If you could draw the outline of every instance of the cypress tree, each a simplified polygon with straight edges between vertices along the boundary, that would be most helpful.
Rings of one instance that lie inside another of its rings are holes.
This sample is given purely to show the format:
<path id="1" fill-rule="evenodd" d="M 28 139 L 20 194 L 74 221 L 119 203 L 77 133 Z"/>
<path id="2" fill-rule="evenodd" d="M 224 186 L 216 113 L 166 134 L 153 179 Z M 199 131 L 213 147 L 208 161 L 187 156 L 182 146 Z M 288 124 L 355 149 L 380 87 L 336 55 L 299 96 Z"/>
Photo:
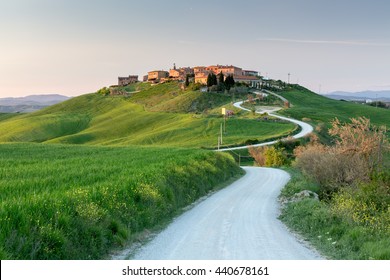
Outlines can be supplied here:
<path id="1" fill-rule="evenodd" d="M 222 72 L 222 71 L 218 74 L 219 84 L 222 85 L 224 84 L 224 76 Z"/>

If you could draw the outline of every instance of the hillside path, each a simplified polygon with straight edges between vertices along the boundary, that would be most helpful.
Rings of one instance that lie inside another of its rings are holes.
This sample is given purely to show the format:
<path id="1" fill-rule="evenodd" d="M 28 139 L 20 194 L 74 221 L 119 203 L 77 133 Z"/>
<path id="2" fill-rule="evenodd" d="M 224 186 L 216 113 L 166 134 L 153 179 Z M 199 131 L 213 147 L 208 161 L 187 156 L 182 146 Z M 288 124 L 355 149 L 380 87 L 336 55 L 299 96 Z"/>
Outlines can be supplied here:
<path id="1" fill-rule="evenodd" d="M 256 111 L 256 113 L 267 113 L 271 116 L 277 118 L 294 123 L 301 127 L 301 131 L 297 134 L 293 136 L 291 136 L 295 139 L 301 138 L 309 134 L 313 131 L 313 127 L 309 124 L 298 120 L 286 117 L 284 117 L 276 114 L 274 113 L 282 108 L 273 108 L 269 110 Z M 271 141 L 258 144 L 251 145 L 251 146 L 256 147 L 272 145 L 278 142 L 280 140 L 273 140 L 275 141 Z M 241 146 L 237 147 L 219 149 L 218 151 L 227 151 L 238 150 L 247 148 L 247 146 Z M 234 107 L 247 111 L 251 111 L 241 106 L 243 105 L 244 101 L 240 101 L 233 104 Z M 273 94 L 280 98 L 284 101 L 288 100 L 278 95 L 271 92 L 267 91 L 268 94 Z M 259 92 L 255 92 L 255 94 L 260 94 Z"/>
<path id="2" fill-rule="evenodd" d="M 238 260 L 251 259 L 299 260 L 308 259 L 321 259 L 321 256 L 298 241 L 277 218 L 279 214 L 279 205 L 277 198 L 281 189 L 289 179 L 288 173 L 277 169 L 252 167 L 244 167 L 246 175 L 226 188 L 214 194 L 177 218 L 163 231 L 159 234 L 148 244 L 143 247 L 134 255 L 134 259 L 148 259 L 152 260 L 161 259 L 189 260 L 202 259 L 206 260 L 217 259 L 234 259 Z"/>

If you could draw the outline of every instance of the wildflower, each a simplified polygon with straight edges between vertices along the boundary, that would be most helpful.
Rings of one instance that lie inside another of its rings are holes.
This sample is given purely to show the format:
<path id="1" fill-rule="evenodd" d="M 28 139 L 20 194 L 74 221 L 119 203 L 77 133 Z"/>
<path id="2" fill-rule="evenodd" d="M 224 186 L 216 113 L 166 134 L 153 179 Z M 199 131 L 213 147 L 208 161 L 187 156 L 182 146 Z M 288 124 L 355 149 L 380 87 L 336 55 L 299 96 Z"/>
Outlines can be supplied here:
<path id="1" fill-rule="evenodd" d="M 323 237 L 320 235 L 317 237 L 320 239 Z"/>
<path id="2" fill-rule="evenodd" d="M 338 242 L 335 241 L 331 243 L 333 244 L 331 245 L 334 245 Z"/>
<path id="3" fill-rule="evenodd" d="M 333 239 L 331 238 L 326 239 L 329 241 L 330 241 Z"/>

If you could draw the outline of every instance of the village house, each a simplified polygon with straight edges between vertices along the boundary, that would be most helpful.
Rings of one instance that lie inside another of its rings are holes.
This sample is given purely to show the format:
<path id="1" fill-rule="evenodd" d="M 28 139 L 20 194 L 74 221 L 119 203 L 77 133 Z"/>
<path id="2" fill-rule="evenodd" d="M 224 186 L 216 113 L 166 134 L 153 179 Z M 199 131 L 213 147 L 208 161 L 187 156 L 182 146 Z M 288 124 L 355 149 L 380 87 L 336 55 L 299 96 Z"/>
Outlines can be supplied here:
<path id="1" fill-rule="evenodd" d="M 169 78 L 175 80 L 183 81 L 186 79 L 187 75 L 193 75 L 194 73 L 194 69 L 189 67 L 182 67 L 177 69 L 175 63 L 173 69 L 170 69 L 169 74 Z"/>
<path id="2" fill-rule="evenodd" d="M 217 75 L 221 73 L 225 76 L 225 79 L 228 75 L 232 75 L 235 81 L 238 82 L 245 83 L 252 86 L 257 87 L 261 84 L 261 80 L 257 71 L 251 70 L 243 70 L 242 68 L 231 65 L 215 65 L 207 66 L 185 67 L 177 68 L 175 63 L 173 67 L 169 72 L 162 70 L 150 71 L 147 76 L 142 77 L 144 82 L 148 81 L 149 82 L 156 83 L 163 82 L 169 79 L 172 80 L 184 81 L 187 76 L 193 76 L 192 81 L 205 85 L 207 82 L 208 75 L 211 73 Z"/>
<path id="3" fill-rule="evenodd" d="M 260 80 L 258 76 L 258 72 L 250 70 L 241 70 L 243 69 L 232 65 L 228 66 L 218 65 L 213 65 L 208 67 L 200 66 L 194 67 L 195 79 L 195 83 L 206 84 L 207 82 L 207 78 L 210 73 L 217 75 L 221 73 L 226 77 L 229 75 L 232 75 L 235 81 L 250 84 L 257 84 Z"/>
<path id="4" fill-rule="evenodd" d="M 158 83 L 159 82 L 163 79 L 167 78 L 169 75 L 170 74 L 166 71 L 160 70 L 154 70 L 156 71 L 152 71 L 148 72 L 148 81 L 150 82 L 154 82 Z"/>
<path id="5" fill-rule="evenodd" d="M 118 77 L 118 86 L 126 86 L 130 84 L 138 82 L 138 75 L 130 75 L 127 77 Z"/>

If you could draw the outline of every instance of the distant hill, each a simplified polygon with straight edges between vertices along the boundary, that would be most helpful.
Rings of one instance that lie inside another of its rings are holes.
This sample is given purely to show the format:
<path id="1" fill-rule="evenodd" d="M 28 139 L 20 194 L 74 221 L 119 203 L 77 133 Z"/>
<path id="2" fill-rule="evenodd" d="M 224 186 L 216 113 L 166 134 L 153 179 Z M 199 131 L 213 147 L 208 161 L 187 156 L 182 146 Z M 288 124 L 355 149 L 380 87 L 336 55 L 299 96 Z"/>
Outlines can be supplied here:
<path id="1" fill-rule="evenodd" d="M 33 112 L 52 105 L 68 100 L 70 97 L 65 96 L 57 94 L 50 94 L 46 95 L 31 95 L 24 97 L 13 98 L 13 97 L 4 98 L 0 98 L 0 112 L 4 113 L 29 112 Z"/>
<path id="2" fill-rule="evenodd" d="M 332 99 L 341 100 L 341 99 L 346 100 L 352 101 L 361 100 L 368 100 L 366 99 L 382 101 L 386 102 L 390 102 L 390 90 L 386 90 L 388 91 L 370 91 L 352 92 L 348 92 L 340 91 L 332 92 L 328 94 L 324 94 L 324 96 Z"/>

